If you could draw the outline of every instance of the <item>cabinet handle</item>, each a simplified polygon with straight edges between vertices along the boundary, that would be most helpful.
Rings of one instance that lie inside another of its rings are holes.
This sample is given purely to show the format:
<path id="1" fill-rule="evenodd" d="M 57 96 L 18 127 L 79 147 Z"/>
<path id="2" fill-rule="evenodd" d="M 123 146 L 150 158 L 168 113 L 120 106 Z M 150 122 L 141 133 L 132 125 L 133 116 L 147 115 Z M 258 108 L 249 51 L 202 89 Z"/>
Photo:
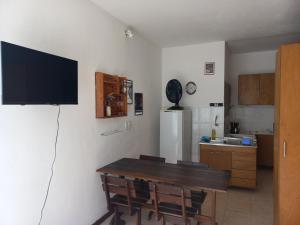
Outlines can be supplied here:
<path id="1" fill-rule="evenodd" d="M 287 144 L 285 140 L 283 143 L 283 154 L 284 158 L 286 158 L 287 152 Z"/>

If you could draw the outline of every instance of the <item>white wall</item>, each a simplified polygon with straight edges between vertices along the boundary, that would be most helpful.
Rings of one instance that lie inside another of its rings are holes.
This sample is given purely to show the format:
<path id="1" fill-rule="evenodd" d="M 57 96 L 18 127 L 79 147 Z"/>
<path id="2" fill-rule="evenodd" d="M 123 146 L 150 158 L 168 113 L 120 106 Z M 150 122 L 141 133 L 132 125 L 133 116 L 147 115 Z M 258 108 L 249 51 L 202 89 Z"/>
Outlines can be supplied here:
<path id="1" fill-rule="evenodd" d="M 209 107 L 209 103 L 224 103 L 224 85 L 225 63 L 225 42 L 221 42 L 216 42 L 201 44 L 185 46 L 166 48 L 162 49 L 162 106 L 164 107 L 173 105 L 167 99 L 165 93 L 165 89 L 167 82 L 171 79 L 178 79 L 181 83 L 183 87 L 183 96 L 180 104 L 192 108 L 193 112 L 193 160 L 197 161 L 199 156 L 198 145 L 200 136 L 205 135 L 211 135 L 212 123 L 215 115 L 219 115 L 219 120 L 220 126 L 216 127 L 218 136 L 223 136 L 224 124 L 224 107 L 213 108 Z M 204 68 L 205 62 L 215 62 L 216 70 L 216 74 L 213 76 L 204 76 Z M 185 84 L 190 81 L 196 82 L 197 90 L 194 95 L 188 95 L 185 91 Z"/>
<path id="2" fill-rule="evenodd" d="M 89 1 L 83 0 L 0 0 L 0 39 L 6 41 L 51 53 L 78 60 L 79 64 L 79 105 L 61 107 L 61 126 L 58 141 L 58 152 L 53 181 L 48 200 L 44 213 L 43 225 L 90 225 L 106 211 L 106 204 L 103 192 L 100 186 L 100 179 L 96 169 L 115 160 L 126 156 L 135 157 L 142 153 L 157 154 L 159 147 L 159 111 L 161 104 L 161 50 L 157 47 L 137 35 L 132 41 L 125 40 L 123 33 L 125 26 L 108 15 Z M 56 126 L 57 107 L 51 106 L 0 106 L 0 225 L 37 225 L 49 177 L 51 162 L 53 157 Z M 95 119 L 95 96 L 94 75 L 95 71 L 100 71 L 127 76 L 134 81 L 134 92 L 144 92 L 144 115 L 137 117 L 133 116 L 133 105 L 129 106 L 129 114 L 128 119 L 132 120 L 133 128 L 127 132 L 108 137 L 99 136 L 101 132 L 122 127 L 126 118 L 104 119 Z"/>
<path id="3" fill-rule="evenodd" d="M 178 47 L 164 48 L 162 51 L 162 106 L 168 106 L 173 105 L 167 99 L 165 93 L 165 89 L 167 82 L 171 79 L 178 79 L 184 88 L 187 82 L 194 81 L 197 85 L 197 92 L 193 95 L 188 95 L 184 92 L 180 104 L 186 106 L 193 106 L 206 105 L 212 102 L 224 102 L 224 74 L 225 46 L 225 42 L 212 42 L 214 43 L 209 43 L 185 46 Z M 204 66 L 205 62 L 215 62 L 216 68 L 216 74 L 213 76 L 204 76 Z"/>
<path id="4" fill-rule="evenodd" d="M 252 132 L 269 132 L 273 130 L 274 114 L 274 106 L 238 106 L 238 74 L 247 74 L 262 73 L 275 72 L 276 51 L 264 51 L 262 52 L 254 52 L 239 54 L 231 54 L 229 61 L 229 76 L 231 87 L 231 102 L 232 106 L 230 114 L 230 119 L 239 121 L 241 128 L 241 132 L 245 133 Z"/>

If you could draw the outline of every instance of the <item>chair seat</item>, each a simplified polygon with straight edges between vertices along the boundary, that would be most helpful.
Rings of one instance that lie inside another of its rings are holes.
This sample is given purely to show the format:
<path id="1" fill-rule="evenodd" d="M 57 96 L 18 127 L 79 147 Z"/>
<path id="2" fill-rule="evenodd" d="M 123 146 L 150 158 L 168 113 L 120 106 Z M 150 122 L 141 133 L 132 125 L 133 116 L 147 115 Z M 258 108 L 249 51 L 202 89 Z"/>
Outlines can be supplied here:
<path id="1" fill-rule="evenodd" d="M 171 215 L 178 215 L 180 218 L 182 215 L 182 209 L 180 205 L 178 205 L 167 203 L 160 203 L 159 205 L 159 209 L 160 213 Z M 198 210 L 197 208 L 190 207 L 186 207 L 186 212 L 188 217 L 193 217 L 197 214 Z"/>
<path id="2" fill-rule="evenodd" d="M 114 195 L 111 199 L 111 203 L 116 205 L 127 206 L 128 206 L 128 200 L 126 196 L 118 195 Z M 132 207 L 135 208 L 141 208 L 142 205 L 146 204 L 147 200 L 143 199 L 139 199 L 133 198 L 132 201 Z"/>
<path id="3" fill-rule="evenodd" d="M 195 208 L 201 209 L 201 206 L 205 200 L 207 195 L 207 193 L 202 191 L 198 192 L 199 191 L 195 192 L 197 191 L 191 191 L 191 194 L 192 206 Z"/>
<path id="4" fill-rule="evenodd" d="M 149 184 L 148 182 L 141 179 L 136 179 L 132 182 L 134 182 L 134 185 L 137 198 L 144 198 L 148 200 L 150 199 L 150 195 Z"/>
<path id="5" fill-rule="evenodd" d="M 186 207 L 186 212 L 188 217 L 193 217 L 197 214 L 200 215 L 201 213 L 201 207 L 205 199 L 207 194 L 204 192 L 203 191 L 199 192 L 192 191 L 191 193 L 192 207 Z M 181 212 L 181 207 L 182 206 L 168 203 L 159 203 L 159 209 L 161 213 L 172 215 L 176 215 L 181 216 L 182 210 Z"/>

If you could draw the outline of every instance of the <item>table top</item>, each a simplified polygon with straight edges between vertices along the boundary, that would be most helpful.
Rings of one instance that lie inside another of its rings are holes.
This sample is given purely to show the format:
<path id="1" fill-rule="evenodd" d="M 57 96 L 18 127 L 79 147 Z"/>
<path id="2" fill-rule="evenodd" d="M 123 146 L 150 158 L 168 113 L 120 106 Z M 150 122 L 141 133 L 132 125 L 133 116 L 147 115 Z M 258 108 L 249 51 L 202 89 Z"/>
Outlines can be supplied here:
<path id="1" fill-rule="evenodd" d="M 157 162 L 153 161 L 136 159 L 130 158 L 124 158 L 98 169 L 97 172 L 105 173 L 113 175 L 129 177 L 130 178 L 136 178 L 160 182 L 177 185 L 191 190 L 211 190 L 223 192 L 227 190 L 229 183 L 230 176 L 230 172 L 226 171 L 215 170 L 210 168 L 195 168 L 174 164 Z"/>

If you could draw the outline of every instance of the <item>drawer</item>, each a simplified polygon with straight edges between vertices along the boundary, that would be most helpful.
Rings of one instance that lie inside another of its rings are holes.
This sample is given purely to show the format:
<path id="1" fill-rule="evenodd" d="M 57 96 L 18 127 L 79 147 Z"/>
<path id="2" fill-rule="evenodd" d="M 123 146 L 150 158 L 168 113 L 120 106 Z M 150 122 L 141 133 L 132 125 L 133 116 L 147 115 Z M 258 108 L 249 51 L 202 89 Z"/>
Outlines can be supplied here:
<path id="1" fill-rule="evenodd" d="M 234 178 L 235 177 L 231 178 L 231 185 L 234 186 L 238 187 L 251 188 L 256 188 L 256 179 L 250 179 Z"/>
<path id="2" fill-rule="evenodd" d="M 232 160 L 235 161 L 243 161 L 252 162 L 256 164 L 256 155 L 255 153 L 239 152 L 233 152 L 232 155 Z"/>
<path id="3" fill-rule="evenodd" d="M 256 179 L 256 171 L 252 170 L 253 171 L 249 170 L 242 170 L 232 169 L 231 176 L 234 178 L 252 179 Z"/>
<path id="4" fill-rule="evenodd" d="M 256 161 L 242 161 L 232 160 L 232 167 L 233 169 L 244 170 L 251 170 L 255 171 L 256 169 Z"/>

